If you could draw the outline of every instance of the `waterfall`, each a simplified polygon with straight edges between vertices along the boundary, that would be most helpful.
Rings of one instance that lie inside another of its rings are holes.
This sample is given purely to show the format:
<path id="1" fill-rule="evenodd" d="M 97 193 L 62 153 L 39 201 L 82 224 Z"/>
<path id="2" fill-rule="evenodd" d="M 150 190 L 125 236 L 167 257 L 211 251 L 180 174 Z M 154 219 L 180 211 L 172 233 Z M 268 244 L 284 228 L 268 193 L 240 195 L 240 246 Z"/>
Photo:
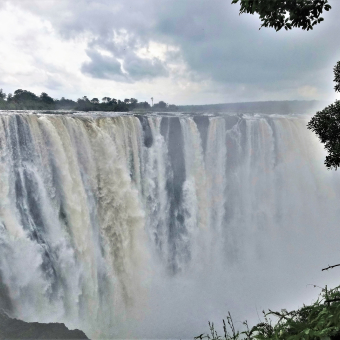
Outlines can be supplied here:
<path id="1" fill-rule="evenodd" d="M 316 297 L 318 293 L 306 284 L 338 284 L 335 272 L 321 273 L 321 268 L 339 262 L 340 181 L 338 173 L 326 170 L 323 164 L 325 152 L 315 136 L 305 128 L 309 117 L 300 116 L 211 114 L 201 115 L 131 115 L 49 114 L 2 112 L 0 116 L 0 306 L 13 316 L 27 321 L 64 322 L 68 328 L 80 328 L 91 338 L 190 338 L 207 330 L 207 320 L 219 322 L 230 311 L 239 320 L 248 319 L 257 323 L 256 309 L 273 308 L 296 308 Z"/>

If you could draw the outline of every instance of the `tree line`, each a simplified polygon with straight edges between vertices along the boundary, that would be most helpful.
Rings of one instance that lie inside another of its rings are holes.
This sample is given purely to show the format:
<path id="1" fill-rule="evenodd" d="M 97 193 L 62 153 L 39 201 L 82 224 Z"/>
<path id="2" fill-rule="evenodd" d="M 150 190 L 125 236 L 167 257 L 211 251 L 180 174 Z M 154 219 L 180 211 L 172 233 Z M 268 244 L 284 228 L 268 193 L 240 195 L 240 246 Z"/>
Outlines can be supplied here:
<path id="1" fill-rule="evenodd" d="M 0 110 L 65 110 L 88 111 L 108 111 L 125 112 L 135 110 L 142 111 L 146 110 L 153 111 L 177 111 L 178 109 L 176 105 L 170 105 L 162 101 L 151 106 L 148 102 L 138 102 L 138 100 L 134 98 L 121 100 L 109 97 L 104 97 L 100 100 L 96 98 L 89 99 L 87 96 L 77 99 L 77 101 L 63 97 L 60 99 L 55 99 L 44 92 L 39 96 L 29 91 L 20 89 L 6 95 L 1 88 L 0 90 Z"/>

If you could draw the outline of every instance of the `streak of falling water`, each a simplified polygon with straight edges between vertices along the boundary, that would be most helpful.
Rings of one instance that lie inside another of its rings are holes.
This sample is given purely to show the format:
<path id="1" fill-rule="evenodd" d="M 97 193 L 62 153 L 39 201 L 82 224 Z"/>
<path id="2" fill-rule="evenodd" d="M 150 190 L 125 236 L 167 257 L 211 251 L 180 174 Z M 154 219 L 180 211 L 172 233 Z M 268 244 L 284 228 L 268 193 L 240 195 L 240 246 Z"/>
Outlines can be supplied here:
<path id="1" fill-rule="evenodd" d="M 190 118 L 184 118 L 180 120 L 184 138 L 185 180 L 183 184 L 183 205 L 185 213 L 184 224 L 186 232 L 185 247 L 182 252 L 188 257 L 182 261 L 190 260 L 192 249 L 195 244 L 196 239 L 200 231 L 207 228 L 207 210 L 208 206 L 207 201 L 207 185 L 203 151 L 200 135 L 194 120 Z M 200 251 L 205 252 L 201 248 Z"/>
<path id="2" fill-rule="evenodd" d="M 218 242 L 218 238 L 224 233 L 225 205 L 226 189 L 227 180 L 226 175 L 227 157 L 225 121 L 215 117 L 210 119 L 205 158 L 205 165 L 207 177 L 207 187 L 206 194 L 208 198 L 208 207 L 207 205 L 208 219 L 207 226 L 209 230 L 215 230 L 212 234 L 213 237 L 210 241 L 209 248 L 218 252 L 221 253 L 222 249 L 216 249 L 217 245 L 222 246 L 222 243 Z"/>
<path id="3" fill-rule="evenodd" d="M 144 204 L 147 211 L 148 211 L 146 224 L 149 236 L 156 248 L 157 254 L 164 262 L 169 257 L 168 240 L 168 231 L 167 227 L 169 224 L 169 204 L 166 186 L 166 182 L 168 177 L 169 167 L 167 156 L 168 154 L 167 146 L 163 137 L 160 132 L 161 124 L 161 118 L 158 117 L 153 119 L 148 119 L 148 123 L 153 137 L 153 147 L 144 148 L 142 160 L 144 173 L 143 172 L 144 200 Z"/>

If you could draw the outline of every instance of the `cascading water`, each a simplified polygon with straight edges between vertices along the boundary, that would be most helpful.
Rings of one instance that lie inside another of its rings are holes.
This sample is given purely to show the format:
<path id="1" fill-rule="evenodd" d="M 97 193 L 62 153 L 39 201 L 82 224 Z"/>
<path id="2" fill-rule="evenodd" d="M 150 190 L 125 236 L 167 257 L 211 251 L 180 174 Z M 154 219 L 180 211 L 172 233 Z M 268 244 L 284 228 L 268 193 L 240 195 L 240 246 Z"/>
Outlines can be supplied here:
<path id="1" fill-rule="evenodd" d="M 0 116 L 0 307 L 24 321 L 63 322 L 70 328 L 81 328 L 92 338 L 145 337 L 159 338 L 192 337 L 207 330 L 207 320 L 220 321 L 230 310 L 237 320 L 249 319 L 257 323 L 256 311 L 265 308 L 295 308 L 317 296 L 317 291 L 307 288 L 305 284 L 338 284 L 336 272 L 321 273 L 320 268 L 339 262 L 340 181 L 337 173 L 326 170 L 323 164 L 324 151 L 314 135 L 306 129 L 307 118 L 296 116 L 257 115 L 128 115 L 42 114 L 3 112 Z"/>

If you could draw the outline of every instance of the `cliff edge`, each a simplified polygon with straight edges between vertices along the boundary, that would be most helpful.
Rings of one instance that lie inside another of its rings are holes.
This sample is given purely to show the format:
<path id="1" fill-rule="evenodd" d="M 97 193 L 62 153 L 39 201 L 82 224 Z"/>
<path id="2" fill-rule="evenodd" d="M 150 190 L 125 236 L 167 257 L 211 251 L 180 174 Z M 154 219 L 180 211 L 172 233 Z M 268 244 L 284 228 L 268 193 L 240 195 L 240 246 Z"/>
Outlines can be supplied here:
<path id="1" fill-rule="evenodd" d="M 88 339 L 86 335 L 82 331 L 78 330 L 69 330 L 64 324 L 60 323 L 52 323 L 46 324 L 34 322 L 33 323 L 29 323 L 19 320 L 10 318 L 6 313 L 0 311 L 0 340 L 11 339 Z"/>

